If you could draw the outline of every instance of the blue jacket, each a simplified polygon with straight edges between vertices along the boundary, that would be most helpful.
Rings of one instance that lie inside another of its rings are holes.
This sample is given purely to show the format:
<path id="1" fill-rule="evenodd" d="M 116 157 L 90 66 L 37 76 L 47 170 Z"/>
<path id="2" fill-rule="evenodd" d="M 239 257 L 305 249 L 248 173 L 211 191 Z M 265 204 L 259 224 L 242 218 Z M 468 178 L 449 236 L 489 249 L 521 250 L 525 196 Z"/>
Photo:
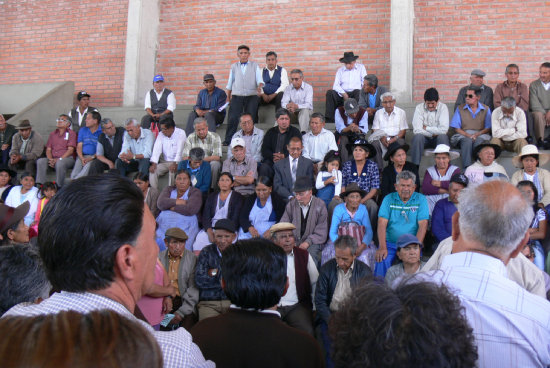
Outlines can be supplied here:
<path id="1" fill-rule="evenodd" d="M 192 186 L 198 189 L 204 194 L 208 192 L 211 182 L 211 168 L 209 162 L 203 160 L 197 172 L 194 174 L 197 180 L 196 184 Z M 185 160 L 178 163 L 177 171 L 185 169 L 187 171 L 193 176 L 193 172 L 189 164 L 189 160 Z"/>

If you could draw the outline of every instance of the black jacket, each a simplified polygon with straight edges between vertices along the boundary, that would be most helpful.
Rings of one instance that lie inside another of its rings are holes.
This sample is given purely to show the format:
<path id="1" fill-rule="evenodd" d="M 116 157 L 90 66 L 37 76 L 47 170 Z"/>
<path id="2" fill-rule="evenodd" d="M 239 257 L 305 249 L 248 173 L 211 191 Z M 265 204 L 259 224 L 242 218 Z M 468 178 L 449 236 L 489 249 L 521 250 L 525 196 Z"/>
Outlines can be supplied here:
<path id="1" fill-rule="evenodd" d="M 257 199 L 256 192 L 246 199 L 243 205 L 242 210 L 240 213 L 240 226 L 246 234 L 250 226 L 252 226 L 249 216 L 251 210 L 255 203 Z M 278 223 L 284 213 L 285 209 L 285 201 L 278 195 L 273 191 L 271 194 L 272 205 L 275 212 L 276 218 L 276 222 Z"/>
<path id="2" fill-rule="evenodd" d="M 269 129 L 266 133 L 264 137 L 261 149 L 262 156 L 263 158 L 263 162 L 273 163 L 273 154 L 276 148 L 279 129 L 278 126 L 276 126 Z M 287 158 L 289 153 L 288 154 L 287 146 L 291 138 L 296 137 L 303 138 L 300 132 L 295 126 L 289 126 L 285 139 L 283 147 L 282 152 Z"/>
<path id="3" fill-rule="evenodd" d="M 202 219 L 203 228 L 206 230 L 212 227 L 212 220 L 215 214 L 219 192 L 212 192 L 207 198 L 203 212 Z M 228 214 L 227 218 L 233 221 L 237 228 L 239 224 L 239 217 L 241 209 L 243 203 L 243 199 L 242 195 L 237 192 L 232 191 L 231 197 L 229 203 Z"/>

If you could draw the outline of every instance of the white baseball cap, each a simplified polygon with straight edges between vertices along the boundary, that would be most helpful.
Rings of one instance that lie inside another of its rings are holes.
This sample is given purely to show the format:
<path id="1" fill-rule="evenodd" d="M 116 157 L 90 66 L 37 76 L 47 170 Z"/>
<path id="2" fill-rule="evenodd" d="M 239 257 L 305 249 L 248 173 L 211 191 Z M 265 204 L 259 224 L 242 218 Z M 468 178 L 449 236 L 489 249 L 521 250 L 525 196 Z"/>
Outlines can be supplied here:
<path id="1" fill-rule="evenodd" d="M 233 139 L 232 139 L 230 147 L 232 148 L 230 149 L 236 148 L 234 147 L 240 146 L 244 148 L 246 148 L 246 145 L 244 139 L 238 137 Z"/>

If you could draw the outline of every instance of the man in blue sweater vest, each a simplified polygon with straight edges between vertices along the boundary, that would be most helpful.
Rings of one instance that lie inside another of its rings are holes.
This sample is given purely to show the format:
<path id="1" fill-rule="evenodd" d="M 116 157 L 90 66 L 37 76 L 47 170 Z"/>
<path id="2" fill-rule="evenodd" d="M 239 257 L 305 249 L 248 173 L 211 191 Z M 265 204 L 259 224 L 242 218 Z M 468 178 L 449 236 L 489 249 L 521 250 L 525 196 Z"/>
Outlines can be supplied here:
<path id="1" fill-rule="evenodd" d="M 264 84 L 262 94 L 261 92 L 259 101 L 260 105 L 274 105 L 276 110 L 281 108 L 281 102 L 285 88 L 289 85 L 287 70 L 281 66 L 277 65 L 277 55 L 273 50 L 266 53 L 266 65 L 262 71 L 262 76 Z"/>

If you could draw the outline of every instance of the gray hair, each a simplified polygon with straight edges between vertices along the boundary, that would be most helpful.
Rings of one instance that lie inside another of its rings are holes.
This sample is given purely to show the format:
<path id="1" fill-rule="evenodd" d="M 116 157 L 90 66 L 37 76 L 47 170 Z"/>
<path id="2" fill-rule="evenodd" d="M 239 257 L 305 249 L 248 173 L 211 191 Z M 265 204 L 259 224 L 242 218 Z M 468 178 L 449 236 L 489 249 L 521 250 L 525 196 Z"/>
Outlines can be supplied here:
<path id="1" fill-rule="evenodd" d="M 294 69 L 289 73 L 292 74 L 299 74 L 302 78 L 303 76 L 303 72 L 299 69 Z"/>
<path id="2" fill-rule="evenodd" d="M 106 126 L 107 124 L 111 123 L 115 124 L 114 123 L 111 118 L 103 118 L 100 123 L 102 128 Z"/>
<path id="3" fill-rule="evenodd" d="M 274 232 L 271 236 L 273 242 L 274 240 L 274 243 L 277 239 L 278 240 L 279 233 L 281 233 L 281 231 L 276 231 L 278 232 Z M 294 234 L 293 230 L 292 233 L 295 240 L 297 240 L 295 235 Z"/>
<path id="4" fill-rule="evenodd" d="M 380 97 L 380 100 L 383 101 L 383 99 L 387 97 L 391 97 L 393 99 L 391 100 L 396 100 L 396 99 L 395 95 L 391 92 L 387 92 L 383 93 Z"/>
<path id="5" fill-rule="evenodd" d="M 127 118 L 124 125 L 126 127 L 130 125 L 133 125 L 134 127 L 138 127 L 140 126 L 140 122 L 135 118 Z"/>
<path id="6" fill-rule="evenodd" d="M 519 66 L 516 64 L 512 64 L 514 63 L 507 65 L 505 71 L 505 73 L 508 73 L 510 68 L 516 68 L 519 74 Z"/>
<path id="7" fill-rule="evenodd" d="M 0 280 L 2 280 L 3 286 L 0 290 L 0 316 L 4 314 L 8 309 L 17 304 L 24 302 L 34 302 L 39 298 L 47 299 L 52 285 L 48 281 L 42 261 L 37 251 L 29 245 L 14 244 L 0 247 Z"/>
<path id="8" fill-rule="evenodd" d="M 199 124 L 205 122 L 203 123 L 207 123 L 207 120 L 203 117 L 198 117 L 194 119 L 193 123 L 193 127 L 194 127 Z"/>
<path id="9" fill-rule="evenodd" d="M 515 108 L 516 106 L 516 100 L 511 96 L 506 96 L 508 97 L 503 98 L 501 102 L 501 106 L 508 109 L 511 108 Z"/>
<path id="10" fill-rule="evenodd" d="M 344 250 L 348 248 L 351 250 L 352 255 L 356 253 L 358 247 L 357 242 L 357 240 L 351 236 L 347 235 L 343 235 L 339 237 L 338 237 L 334 243 L 334 247 L 339 249 Z"/>
<path id="11" fill-rule="evenodd" d="M 203 160 L 205 156 L 205 152 L 203 148 L 199 147 L 195 147 L 189 150 L 189 159 L 193 161 L 201 161 Z"/>
<path id="12" fill-rule="evenodd" d="M 399 184 L 400 180 L 412 180 L 413 184 L 416 183 L 416 175 L 410 171 L 406 170 L 404 170 L 397 174 L 396 180 L 396 184 Z"/>
<path id="13" fill-rule="evenodd" d="M 322 113 L 316 112 L 314 113 L 310 116 L 310 121 L 314 118 L 319 118 L 324 124 L 326 121 L 325 117 Z"/>
<path id="14" fill-rule="evenodd" d="M 502 256 L 507 256 L 516 248 L 526 234 L 534 216 L 534 212 L 532 207 L 512 184 L 501 181 L 491 181 L 476 186 L 463 189 L 460 194 L 458 206 L 460 231 L 467 240 L 476 241 L 484 245 L 485 249 L 490 249 Z M 515 195 L 512 190 L 516 191 Z"/>
<path id="15" fill-rule="evenodd" d="M 379 81 L 376 75 L 372 74 L 367 74 L 364 78 L 364 79 L 367 83 L 369 86 L 376 87 L 378 86 Z"/>

